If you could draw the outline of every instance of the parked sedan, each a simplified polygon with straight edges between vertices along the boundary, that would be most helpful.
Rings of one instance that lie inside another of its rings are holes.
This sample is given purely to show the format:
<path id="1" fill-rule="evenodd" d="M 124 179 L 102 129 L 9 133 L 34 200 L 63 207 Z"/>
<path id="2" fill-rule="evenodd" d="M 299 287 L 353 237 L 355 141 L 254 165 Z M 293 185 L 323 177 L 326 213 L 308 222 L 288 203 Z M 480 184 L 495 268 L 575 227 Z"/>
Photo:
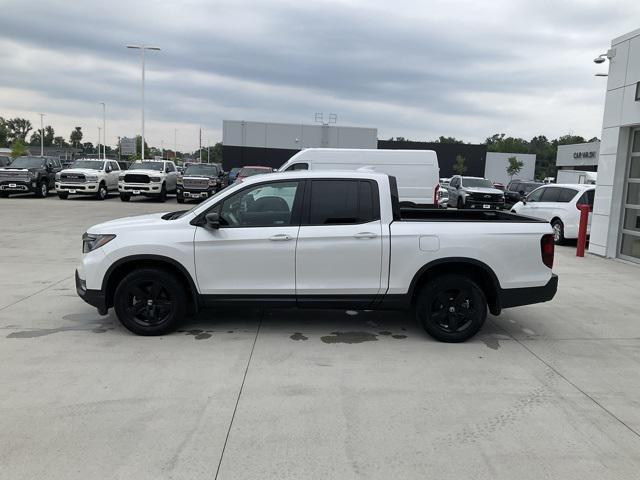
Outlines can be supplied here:
<path id="1" fill-rule="evenodd" d="M 577 184 L 549 184 L 538 188 L 532 192 L 522 201 L 515 204 L 511 209 L 512 213 L 543 219 L 551 223 L 553 230 L 555 244 L 563 244 L 566 239 L 577 239 L 580 214 L 579 205 L 586 205 L 593 206 L 595 191 L 595 185 Z M 590 213 L 587 229 L 588 234 L 590 230 L 591 214 Z"/>

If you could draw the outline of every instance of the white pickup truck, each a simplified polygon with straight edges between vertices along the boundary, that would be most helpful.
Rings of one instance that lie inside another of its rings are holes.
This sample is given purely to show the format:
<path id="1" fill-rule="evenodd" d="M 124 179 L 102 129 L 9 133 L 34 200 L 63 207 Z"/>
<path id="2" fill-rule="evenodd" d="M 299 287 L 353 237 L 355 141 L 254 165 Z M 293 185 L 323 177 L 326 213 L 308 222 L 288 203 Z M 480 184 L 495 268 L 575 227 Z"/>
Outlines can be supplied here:
<path id="1" fill-rule="evenodd" d="M 112 306 L 123 325 L 137 335 L 160 335 L 175 329 L 184 317 L 206 307 L 245 306 L 356 309 L 414 309 L 421 325 L 433 338 L 448 342 L 465 341 L 482 327 L 488 311 L 496 315 L 504 308 L 552 300 L 557 288 L 557 276 L 552 273 L 554 242 L 549 223 L 498 211 L 459 211 L 428 209 L 400 209 L 395 178 L 375 172 L 297 171 L 254 176 L 224 189 L 191 210 L 113 220 L 90 228 L 83 236 L 83 259 L 76 273 L 77 294 L 104 315 Z"/>

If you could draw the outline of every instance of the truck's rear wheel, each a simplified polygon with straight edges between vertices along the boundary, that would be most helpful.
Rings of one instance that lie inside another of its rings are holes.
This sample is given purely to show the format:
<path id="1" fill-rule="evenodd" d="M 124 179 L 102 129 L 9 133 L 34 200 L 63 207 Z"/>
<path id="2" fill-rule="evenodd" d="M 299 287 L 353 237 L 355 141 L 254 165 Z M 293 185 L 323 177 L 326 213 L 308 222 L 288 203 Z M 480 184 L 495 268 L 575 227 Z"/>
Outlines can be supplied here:
<path id="1" fill-rule="evenodd" d="M 487 316 L 487 302 L 483 291 L 477 284 L 466 276 L 452 274 L 438 277 L 426 284 L 419 293 L 416 304 L 416 315 L 419 322 L 429 335 L 440 341 L 453 343 L 465 341 L 477 333 L 482 326 Z"/>
<path id="2" fill-rule="evenodd" d="M 117 286 L 114 297 L 114 309 L 119 320 L 126 328 L 136 334 L 145 336 L 162 335 L 175 329 L 185 316 L 187 309 L 187 297 L 184 287 L 175 276 L 163 270 L 150 268 L 146 268 L 129 273 Z"/>

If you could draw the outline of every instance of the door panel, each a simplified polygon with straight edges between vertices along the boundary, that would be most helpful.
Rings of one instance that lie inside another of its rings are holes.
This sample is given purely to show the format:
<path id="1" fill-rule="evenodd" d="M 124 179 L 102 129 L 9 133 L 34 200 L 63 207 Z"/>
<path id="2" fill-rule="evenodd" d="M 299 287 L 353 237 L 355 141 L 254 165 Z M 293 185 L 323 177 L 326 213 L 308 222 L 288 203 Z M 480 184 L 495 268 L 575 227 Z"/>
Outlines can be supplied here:
<path id="1" fill-rule="evenodd" d="M 295 248 L 299 226 L 274 227 L 222 228 L 215 230 L 198 227 L 195 234 L 195 251 L 196 273 L 199 289 L 202 294 L 271 295 L 269 294 L 291 295 L 295 294 Z"/>
<path id="2" fill-rule="evenodd" d="M 351 225 L 302 226 L 298 235 L 296 254 L 296 292 L 297 296 L 319 294 L 332 295 L 374 295 L 379 293 L 381 285 L 382 227 L 380 220 L 368 223 Z"/>

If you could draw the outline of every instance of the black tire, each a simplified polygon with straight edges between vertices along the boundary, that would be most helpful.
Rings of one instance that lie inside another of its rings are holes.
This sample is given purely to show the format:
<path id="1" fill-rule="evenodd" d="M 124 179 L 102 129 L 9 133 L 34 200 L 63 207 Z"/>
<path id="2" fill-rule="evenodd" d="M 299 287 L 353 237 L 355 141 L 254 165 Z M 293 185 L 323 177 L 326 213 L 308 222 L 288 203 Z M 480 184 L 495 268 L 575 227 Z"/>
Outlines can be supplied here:
<path id="1" fill-rule="evenodd" d="M 69 194 L 68 192 L 64 192 L 60 191 L 58 194 L 59 199 L 64 200 L 66 200 L 68 198 Z"/>
<path id="2" fill-rule="evenodd" d="M 461 210 L 465 208 L 464 205 L 464 203 L 462 197 L 458 197 L 456 207 L 457 209 Z"/>
<path id="3" fill-rule="evenodd" d="M 167 198 L 166 184 L 165 186 L 164 182 L 161 187 L 161 190 L 159 196 L 157 197 L 158 201 L 163 203 L 166 202 Z"/>
<path id="4" fill-rule="evenodd" d="M 114 297 L 114 309 L 117 316 L 123 326 L 135 334 L 147 336 L 163 335 L 176 329 L 187 313 L 187 294 L 182 284 L 174 275 L 161 269 L 143 268 L 127 275 L 117 286 Z"/>
<path id="5" fill-rule="evenodd" d="M 180 195 L 177 195 L 177 203 L 182 204 L 185 202 L 184 197 Z"/>
<path id="6" fill-rule="evenodd" d="M 565 242 L 564 231 L 564 227 L 563 222 L 559 219 L 554 219 L 551 223 L 552 229 L 553 227 L 554 243 L 557 245 L 563 245 Z"/>
<path id="7" fill-rule="evenodd" d="M 47 182 L 45 181 L 41 181 L 38 185 L 36 193 L 37 198 L 46 198 L 48 195 L 49 191 L 49 187 Z"/>
<path id="8" fill-rule="evenodd" d="M 97 195 L 96 193 L 96 198 L 99 200 L 104 200 L 108 198 L 108 192 L 107 188 L 105 184 L 101 182 L 99 185 Z"/>
<path id="9" fill-rule="evenodd" d="M 426 284 L 419 293 L 416 304 L 416 316 L 420 324 L 430 336 L 439 341 L 451 343 L 463 342 L 476 334 L 484 324 L 487 314 L 487 302 L 483 291 L 474 281 L 463 275 L 450 274 L 438 277 Z"/>
<path id="10" fill-rule="evenodd" d="M 131 198 L 131 195 L 127 194 L 120 193 L 120 200 L 123 202 L 129 202 Z"/>

